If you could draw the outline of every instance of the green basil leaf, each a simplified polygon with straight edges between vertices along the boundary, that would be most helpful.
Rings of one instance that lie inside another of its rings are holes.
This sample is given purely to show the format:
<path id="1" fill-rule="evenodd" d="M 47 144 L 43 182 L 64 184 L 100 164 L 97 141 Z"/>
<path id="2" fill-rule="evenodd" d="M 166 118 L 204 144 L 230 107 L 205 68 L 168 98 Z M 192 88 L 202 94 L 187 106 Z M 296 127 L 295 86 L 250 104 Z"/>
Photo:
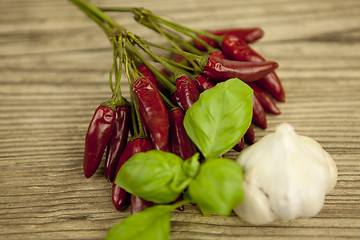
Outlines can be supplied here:
<path id="1" fill-rule="evenodd" d="M 121 222 L 110 229 L 107 234 L 105 240 L 141 240 L 145 239 L 162 240 L 168 240 L 170 233 L 170 217 L 171 211 L 175 208 L 171 205 L 159 205 L 152 207 L 148 208 L 141 212 L 131 215 Z"/>
<path id="2" fill-rule="evenodd" d="M 212 214 L 223 215 L 229 215 L 234 207 L 240 204 L 244 196 L 242 181 L 242 169 L 240 165 L 234 161 L 229 159 L 212 159 L 211 161 L 207 161 L 202 165 L 198 174 L 194 180 L 189 184 L 187 195 L 192 202 L 196 203 L 204 215 Z"/>
<path id="3" fill-rule="evenodd" d="M 196 153 L 191 157 L 186 160 L 183 164 L 183 169 L 186 175 L 191 178 L 195 178 L 199 170 L 200 166 L 199 157 L 199 153 Z"/>
<path id="4" fill-rule="evenodd" d="M 126 191 L 149 201 L 156 203 L 168 203 L 174 201 L 186 187 L 187 187 L 191 180 L 183 170 L 183 161 L 181 158 L 174 154 L 157 150 L 152 150 L 144 153 L 139 153 L 131 157 L 119 170 L 115 183 L 126 190 Z"/>
<path id="5" fill-rule="evenodd" d="M 218 84 L 214 87 L 205 91 L 200 94 L 200 98 L 189 108 L 185 115 L 184 122 L 184 126 L 188 135 L 199 149 L 206 159 L 216 158 L 230 150 L 238 142 L 248 129 L 252 119 L 252 99 L 253 91 L 249 86 L 238 79 L 234 78 Z"/>

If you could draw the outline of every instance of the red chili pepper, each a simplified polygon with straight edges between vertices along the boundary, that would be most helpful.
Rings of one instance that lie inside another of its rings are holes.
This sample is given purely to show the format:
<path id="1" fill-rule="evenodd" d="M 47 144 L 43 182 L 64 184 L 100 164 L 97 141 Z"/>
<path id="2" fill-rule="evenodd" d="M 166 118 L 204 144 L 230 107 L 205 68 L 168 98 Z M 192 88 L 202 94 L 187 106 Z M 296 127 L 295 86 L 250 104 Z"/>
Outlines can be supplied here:
<path id="1" fill-rule="evenodd" d="M 240 152 L 244 149 L 245 145 L 244 147 L 244 137 L 242 137 L 239 141 L 233 148 L 235 151 Z"/>
<path id="2" fill-rule="evenodd" d="M 268 128 L 267 127 L 266 115 L 264 110 L 262 106 L 259 101 L 255 95 L 253 95 L 252 103 L 253 105 L 253 115 L 252 122 L 258 126 L 264 129 Z"/>
<path id="3" fill-rule="evenodd" d="M 244 136 L 244 139 L 247 144 L 251 145 L 255 143 L 255 134 L 254 129 L 252 124 L 251 123 L 247 131 Z"/>
<path id="4" fill-rule="evenodd" d="M 100 105 L 96 110 L 90 123 L 88 129 L 86 136 L 85 143 L 85 149 L 83 161 L 83 167 L 84 173 L 86 178 L 90 178 L 95 173 L 99 166 L 104 152 L 109 141 L 114 127 L 115 111 L 108 107 Z"/>
<path id="5" fill-rule="evenodd" d="M 233 35 L 227 35 L 223 40 L 221 50 L 226 54 L 232 59 L 240 61 L 262 62 L 266 60 L 248 45 L 248 44 L 239 38 Z"/>
<path id="6" fill-rule="evenodd" d="M 198 38 L 202 40 L 206 43 L 212 47 L 217 48 L 219 48 L 219 44 L 213 39 L 206 37 L 202 35 L 197 35 Z M 198 41 L 195 40 L 193 43 L 194 47 L 201 51 L 205 51 L 208 49 Z"/>
<path id="7" fill-rule="evenodd" d="M 194 80 L 194 81 L 199 92 L 202 92 L 215 86 L 214 85 L 214 84 L 202 75 L 197 76 Z"/>
<path id="8" fill-rule="evenodd" d="M 209 54 L 214 57 L 214 56 L 218 57 L 222 59 L 225 59 L 224 53 L 223 52 L 219 50 L 220 51 L 212 52 Z"/>
<path id="9" fill-rule="evenodd" d="M 142 211 L 149 207 L 153 206 L 155 204 L 151 203 L 153 202 L 147 201 L 137 196 L 133 195 L 131 195 L 131 214 L 137 213 Z"/>
<path id="10" fill-rule="evenodd" d="M 178 95 L 176 90 L 171 96 L 170 101 L 171 99 L 171 101 L 174 105 L 179 107 L 183 109 L 183 107 L 180 100 Z"/>
<path id="11" fill-rule="evenodd" d="M 127 207 L 129 203 L 130 194 L 124 190 L 124 189 L 113 183 L 112 188 L 112 201 L 115 208 L 119 211 Z"/>
<path id="12" fill-rule="evenodd" d="M 175 53 L 177 54 L 174 54 L 172 58 L 173 60 L 174 61 L 178 63 L 180 63 L 184 61 L 185 58 L 185 62 L 186 61 L 185 57 L 183 55 L 179 54 Z"/>
<path id="13" fill-rule="evenodd" d="M 264 89 L 276 100 L 280 102 L 285 102 L 286 100 L 285 90 L 284 89 L 279 78 L 275 72 L 271 72 L 263 78 L 260 79 L 255 83 Z"/>
<path id="14" fill-rule="evenodd" d="M 155 149 L 170 152 L 169 139 L 169 119 L 167 110 L 165 105 L 155 87 L 148 78 L 139 78 L 134 84 L 132 88 L 139 107 L 139 110 L 143 124 L 150 133 L 151 140 Z"/>
<path id="15" fill-rule="evenodd" d="M 149 68 L 144 64 L 143 64 L 136 67 L 138 71 L 152 82 L 152 83 L 158 90 L 163 91 L 164 89 L 164 87 L 158 82 L 153 74 Z"/>
<path id="16" fill-rule="evenodd" d="M 172 73 L 166 69 L 161 69 L 159 72 L 163 75 L 168 78 L 170 77 Z"/>
<path id="17" fill-rule="evenodd" d="M 274 114 L 280 114 L 281 112 L 272 99 L 265 91 L 256 85 L 254 84 L 249 83 L 248 85 L 253 89 L 254 93 L 254 94 L 259 101 L 260 103 L 263 107 L 265 111 Z"/>
<path id="18" fill-rule="evenodd" d="M 121 106 L 116 106 L 116 114 L 114 124 L 113 132 L 110 139 L 107 150 L 107 156 L 104 168 L 104 175 L 107 180 L 112 182 L 113 180 L 117 165 L 122 152 L 124 149 L 127 142 L 128 135 L 130 124 L 130 105 L 125 105 Z"/>
<path id="19" fill-rule="evenodd" d="M 200 94 L 198 90 L 197 89 L 196 84 L 191 80 L 189 76 L 184 75 L 176 80 L 177 96 L 179 98 L 182 107 L 185 112 L 198 100 Z"/>
<path id="20" fill-rule="evenodd" d="M 261 62 L 265 62 L 264 58 L 254 50 L 246 43 L 239 38 L 233 35 L 229 35 L 224 38 L 222 45 L 222 51 L 233 59 L 240 61 Z M 285 102 L 285 90 L 284 90 L 280 80 L 277 76 L 275 72 L 270 73 L 257 81 L 256 85 L 257 84 L 270 93 L 274 99 L 281 102 Z"/>
<path id="21" fill-rule="evenodd" d="M 258 80 L 276 69 L 279 65 L 275 62 L 247 62 L 235 61 L 224 59 L 214 56 L 210 55 L 208 60 L 206 64 L 203 69 L 204 74 L 208 77 L 218 82 L 225 81 L 231 78 L 238 78 L 246 83 Z"/>
<path id="22" fill-rule="evenodd" d="M 120 157 L 119 161 L 117 165 L 115 176 L 117 176 L 118 173 L 123 164 L 131 157 L 136 154 L 140 152 L 144 152 L 148 151 L 152 149 L 152 146 L 150 142 L 145 138 L 136 138 L 128 142 L 125 148 Z M 120 210 L 126 206 L 127 206 L 130 195 L 123 189 L 114 183 L 113 182 L 112 191 L 112 200 L 113 204 L 117 210 Z"/>
<path id="23" fill-rule="evenodd" d="M 264 31 L 260 28 L 237 28 L 233 29 L 227 29 L 211 31 L 208 31 L 209 33 L 220 36 L 227 35 L 234 35 L 238 37 L 247 43 L 251 43 L 256 41 L 261 38 L 264 34 Z M 201 35 L 196 36 L 198 37 L 204 41 L 212 47 L 217 48 L 219 48 L 219 44 L 214 40 Z M 202 44 L 197 41 L 194 41 L 194 46 L 199 50 L 204 51 L 208 50 Z"/>
<path id="24" fill-rule="evenodd" d="M 264 32 L 261 28 L 257 27 L 253 27 L 255 28 L 243 28 L 227 29 L 211 31 L 208 32 L 213 34 L 221 36 L 224 35 L 234 35 L 241 39 L 245 42 L 248 43 L 252 43 L 258 40 L 263 37 L 264 33 Z"/>
<path id="25" fill-rule="evenodd" d="M 169 115 L 170 123 L 170 132 L 171 140 L 172 152 L 180 157 L 184 160 L 185 160 L 192 156 L 196 153 L 196 148 L 194 144 L 188 136 L 184 127 L 183 122 L 184 118 L 184 114 L 182 110 L 178 108 L 179 109 L 172 110 Z"/>

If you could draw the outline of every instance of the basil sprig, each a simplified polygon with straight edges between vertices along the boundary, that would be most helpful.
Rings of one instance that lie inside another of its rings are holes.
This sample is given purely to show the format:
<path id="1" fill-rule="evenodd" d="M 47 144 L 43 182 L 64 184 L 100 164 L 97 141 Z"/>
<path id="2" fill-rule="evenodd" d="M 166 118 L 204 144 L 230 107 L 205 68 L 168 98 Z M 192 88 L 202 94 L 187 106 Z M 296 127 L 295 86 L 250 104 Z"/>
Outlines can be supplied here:
<path id="1" fill-rule="evenodd" d="M 239 80 L 234 78 L 218 84 L 214 87 L 203 92 L 199 98 L 185 114 L 184 122 L 184 126 L 188 135 L 205 157 L 207 159 L 216 158 L 225 153 L 234 146 L 242 137 L 248 129 L 252 119 L 252 100 L 253 90 L 246 84 Z"/>
<path id="2" fill-rule="evenodd" d="M 187 201 L 183 201 L 172 205 L 159 205 L 151 207 L 146 209 L 141 212 L 131 215 L 121 222 L 110 229 L 107 234 L 105 240 L 141 240 L 145 239 L 160 240 L 169 239 L 170 231 L 170 217 L 171 211 L 175 209 L 185 203 Z"/>
<path id="3" fill-rule="evenodd" d="M 196 203 L 204 215 L 214 214 L 219 215 L 229 215 L 233 209 L 240 204 L 243 198 L 242 173 L 242 167 L 231 159 L 213 159 L 215 160 L 208 161 L 203 164 L 197 176 L 189 185 L 187 195 L 192 202 Z"/>
<path id="4" fill-rule="evenodd" d="M 188 135 L 196 145 L 206 159 L 205 163 L 199 164 L 199 153 L 184 161 L 174 154 L 156 150 L 135 154 L 122 166 L 116 178 L 115 183 L 127 191 L 144 199 L 155 203 L 162 204 L 173 202 L 181 194 L 185 191 L 184 195 L 187 200 L 197 204 L 204 215 L 214 214 L 221 215 L 229 215 L 234 207 L 238 205 L 243 200 L 242 167 L 231 159 L 219 159 L 218 157 L 231 149 L 243 136 L 251 123 L 252 115 L 252 89 L 238 79 L 231 79 L 201 93 L 199 100 L 187 111 L 184 120 L 184 125 Z M 175 209 L 174 205 L 157 205 L 129 217 L 114 227 L 108 232 L 107 239 L 142 239 L 145 235 L 147 239 L 169 239 L 170 226 L 170 212 Z"/>
<path id="5" fill-rule="evenodd" d="M 115 183 L 130 193 L 152 202 L 162 204 L 174 201 L 185 189 L 196 175 L 199 169 L 200 165 L 198 161 L 199 154 L 198 153 L 184 162 L 181 158 L 174 154 L 157 150 L 152 150 L 147 152 L 137 154 L 131 157 L 120 169 L 116 179 Z"/>

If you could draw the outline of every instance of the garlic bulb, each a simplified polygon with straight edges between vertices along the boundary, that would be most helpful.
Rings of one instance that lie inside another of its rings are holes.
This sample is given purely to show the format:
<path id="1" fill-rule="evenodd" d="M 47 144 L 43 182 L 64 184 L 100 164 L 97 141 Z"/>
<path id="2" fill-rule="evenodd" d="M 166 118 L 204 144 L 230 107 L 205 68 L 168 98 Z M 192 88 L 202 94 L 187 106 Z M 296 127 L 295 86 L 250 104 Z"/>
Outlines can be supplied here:
<path id="1" fill-rule="evenodd" d="M 238 157 L 237 162 L 243 167 L 244 173 L 244 185 L 245 197 L 242 203 L 233 210 L 243 219 L 253 224 L 263 224 L 268 223 L 276 219 L 289 220 L 299 217 L 311 217 L 317 214 L 321 209 L 324 203 L 325 195 L 335 186 L 337 179 L 337 168 L 331 156 L 314 140 L 308 137 L 297 135 L 292 126 L 286 123 L 279 125 L 274 133 L 269 134 L 256 143 L 244 150 Z"/>

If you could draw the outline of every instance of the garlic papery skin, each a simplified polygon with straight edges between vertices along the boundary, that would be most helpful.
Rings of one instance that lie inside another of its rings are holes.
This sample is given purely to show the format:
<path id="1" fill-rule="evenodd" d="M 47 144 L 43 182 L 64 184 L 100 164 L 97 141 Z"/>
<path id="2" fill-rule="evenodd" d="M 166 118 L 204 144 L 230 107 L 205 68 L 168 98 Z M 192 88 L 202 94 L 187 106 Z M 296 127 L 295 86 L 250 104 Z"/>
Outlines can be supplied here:
<path id="1" fill-rule="evenodd" d="M 239 217 L 255 225 L 270 223 L 276 219 L 285 220 L 290 220 L 299 217 L 311 217 L 316 215 L 320 211 L 324 204 L 326 194 L 334 188 L 337 180 L 337 168 L 331 156 L 314 140 L 308 137 L 300 136 L 296 133 L 291 125 L 284 123 L 278 126 L 275 132 L 269 134 L 256 143 L 242 151 L 236 161 L 243 167 L 244 173 L 244 186 L 245 196 L 243 202 L 238 206 L 234 210 Z"/>

